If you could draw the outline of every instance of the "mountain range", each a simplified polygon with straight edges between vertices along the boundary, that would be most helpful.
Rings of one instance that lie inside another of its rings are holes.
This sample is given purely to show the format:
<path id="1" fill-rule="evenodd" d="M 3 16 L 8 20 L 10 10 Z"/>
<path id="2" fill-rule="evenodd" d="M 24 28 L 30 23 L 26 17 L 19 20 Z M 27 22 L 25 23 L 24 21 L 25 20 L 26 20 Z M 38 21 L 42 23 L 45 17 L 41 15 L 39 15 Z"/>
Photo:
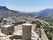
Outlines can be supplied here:
<path id="1" fill-rule="evenodd" d="M 39 18 L 53 18 L 53 9 L 45 9 L 38 12 L 34 12 L 28 13 L 26 14 L 32 16 Z"/>
<path id="2" fill-rule="evenodd" d="M 19 21 L 30 21 L 35 20 L 35 18 L 25 14 L 25 12 L 17 11 L 9 9 L 8 8 L 4 6 L 0 6 L 0 22 L 4 19 L 2 18 L 7 18 L 8 20 L 11 19 Z"/>
<path id="3" fill-rule="evenodd" d="M 28 12 L 25 14 L 39 19 L 44 20 L 48 22 L 53 22 L 53 9 L 47 8 L 49 9 L 45 9 L 38 12 Z"/>
<path id="4" fill-rule="evenodd" d="M 21 14 L 20 12 L 9 9 L 8 8 L 4 6 L 0 6 L 0 17 L 4 17 L 7 18 L 5 17 L 17 16 Z"/>
<path id="5" fill-rule="evenodd" d="M 53 9 L 45 9 L 38 12 L 22 12 L 9 9 L 8 8 L 4 6 L 0 6 L 0 17 L 6 17 L 13 16 L 20 15 L 20 16 L 24 14 L 35 17 L 36 18 L 44 18 L 42 19 L 47 18 L 53 18 Z"/>

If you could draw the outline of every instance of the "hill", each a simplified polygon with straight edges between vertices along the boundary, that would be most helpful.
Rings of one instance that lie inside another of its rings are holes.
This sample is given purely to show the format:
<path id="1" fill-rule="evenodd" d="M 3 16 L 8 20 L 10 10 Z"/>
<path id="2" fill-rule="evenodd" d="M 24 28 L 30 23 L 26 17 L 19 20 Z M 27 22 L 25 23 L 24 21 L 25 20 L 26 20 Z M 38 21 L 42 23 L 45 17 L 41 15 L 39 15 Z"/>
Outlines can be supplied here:
<path id="1" fill-rule="evenodd" d="M 46 9 L 39 12 L 39 17 L 51 17 L 52 19 L 53 15 L 53 9 Z"/>
<path id="2" fill-rule="evenodd" d="M 10 17 L 8 16 L 12 17 L 11 16 L 19 15 L 19 12 L 12 10 L 11 10 L 4 6 L 0 6 L 0 17 Z"/>
<path id="3" fill-rule="evenodd" d="M 0 22 L 1 20 L 1 19 L 6 18 L 8 19 L 6 20 L 13 19 L 13 20 L 16 19 L 18 21 L 22 21 L 29 20 L 27 21 L 34 20 L 34 18 L 29 16 L 22 12 L 9 9 L 8 8 L 4 6 L 0 6 Z"/>
<path id="4" fill-rule="evenodd" d="M 53 22 L 52 19 L 53 21 L 53 9 L 46 9 L 41 11 L 40 10 L 38 18 L 42 19 L 46 21 Z"/>
<path id="5" fill-rule="evenodd" d="M 42 19 L 48 21 L 50 20 L 51 22 L 53 19 L 53 9 L 46 9 L 42 10 L 38 12 L 33 12 L 26 14 L 32 16 L 36 18 Z"/>

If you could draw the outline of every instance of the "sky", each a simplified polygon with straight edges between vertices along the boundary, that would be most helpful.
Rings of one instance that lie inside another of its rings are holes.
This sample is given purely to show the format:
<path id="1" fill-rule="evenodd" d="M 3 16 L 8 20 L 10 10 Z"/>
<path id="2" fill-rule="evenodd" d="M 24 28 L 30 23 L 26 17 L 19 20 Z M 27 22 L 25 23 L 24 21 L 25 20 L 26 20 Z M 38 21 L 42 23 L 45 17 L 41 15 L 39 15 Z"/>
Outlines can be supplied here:
<path id="1" fill-rule="evenodd" d="M 49 8 L 53 8 L 53 0 L 0 0 L 0 6 L 5 6 L 10 9 L 19 11 L 26 12 L 35 12 L 45 9 Z"/>

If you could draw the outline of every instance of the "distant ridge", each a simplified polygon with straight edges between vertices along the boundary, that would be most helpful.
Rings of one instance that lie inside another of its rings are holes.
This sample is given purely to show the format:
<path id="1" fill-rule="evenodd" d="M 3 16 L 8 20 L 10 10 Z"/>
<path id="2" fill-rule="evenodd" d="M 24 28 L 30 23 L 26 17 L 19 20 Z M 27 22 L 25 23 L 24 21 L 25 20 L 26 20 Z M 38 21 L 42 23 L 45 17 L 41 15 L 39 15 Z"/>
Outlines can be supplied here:
<path id="1" fill-rule="evenodd" d="M 53 9 L 45 9 L 38 12 L 22 12 L 9 9 L 8 8 L 4 6 L 0 6 L 0 17 L 8 17 L 15 16 L 19 15 L 19 16 L 27 14 L 26 15 L 32 16 L 38 18 L 44 18 L 42 19 L 47 18 L 53 18 Z"/>
<path id="2" fill-rule="evenodd" d="M 27 13 L 27 15 L 34 16 L 32 17 L 42 18 L 47 17 L 45 18 L 49 17 L 53 18 L 53 9 L 48 9 L 50 8 L 46 9 L 45 9 L 38 12 Z"/>
<path id="3" fill-rule="evenodd" d="M 39 12 L 39 17 L 50 17 L 48 16 L 53 17 L 53 9 L 46 9 Z"/>
<path id="4" fill-rule="evenodd" d="M 0 10 L 10 10 L 5 6 L 0 6 Z"/>
<path id="5" fill-rule="evenodd" d="M 5 17 L 3 18 L 15 16 L 22 15 L 19 11 L 17 11 L 9 9 L 5 6 L 0 6 L 0 17 Z"/>

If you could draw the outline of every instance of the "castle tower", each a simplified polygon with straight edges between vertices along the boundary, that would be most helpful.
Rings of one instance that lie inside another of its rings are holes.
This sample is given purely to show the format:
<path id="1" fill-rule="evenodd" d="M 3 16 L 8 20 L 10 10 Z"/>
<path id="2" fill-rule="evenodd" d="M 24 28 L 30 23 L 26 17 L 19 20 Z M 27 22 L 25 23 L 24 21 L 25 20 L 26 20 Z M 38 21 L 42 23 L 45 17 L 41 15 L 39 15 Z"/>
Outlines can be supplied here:
<path id="1" fill-rule="evenodd" d="M 1 28 L 1 32 L 7 35 L 12 35 L 14 31 L 14 26 L 12 25 L 2 25 Z"/>
<path id="2" fill-rule="evenodd" d="M 27 23 L 23 24 L 23 31 L 22 40 L 31 40 L 31 29 L 32 25 L 30 23 Z"/>

